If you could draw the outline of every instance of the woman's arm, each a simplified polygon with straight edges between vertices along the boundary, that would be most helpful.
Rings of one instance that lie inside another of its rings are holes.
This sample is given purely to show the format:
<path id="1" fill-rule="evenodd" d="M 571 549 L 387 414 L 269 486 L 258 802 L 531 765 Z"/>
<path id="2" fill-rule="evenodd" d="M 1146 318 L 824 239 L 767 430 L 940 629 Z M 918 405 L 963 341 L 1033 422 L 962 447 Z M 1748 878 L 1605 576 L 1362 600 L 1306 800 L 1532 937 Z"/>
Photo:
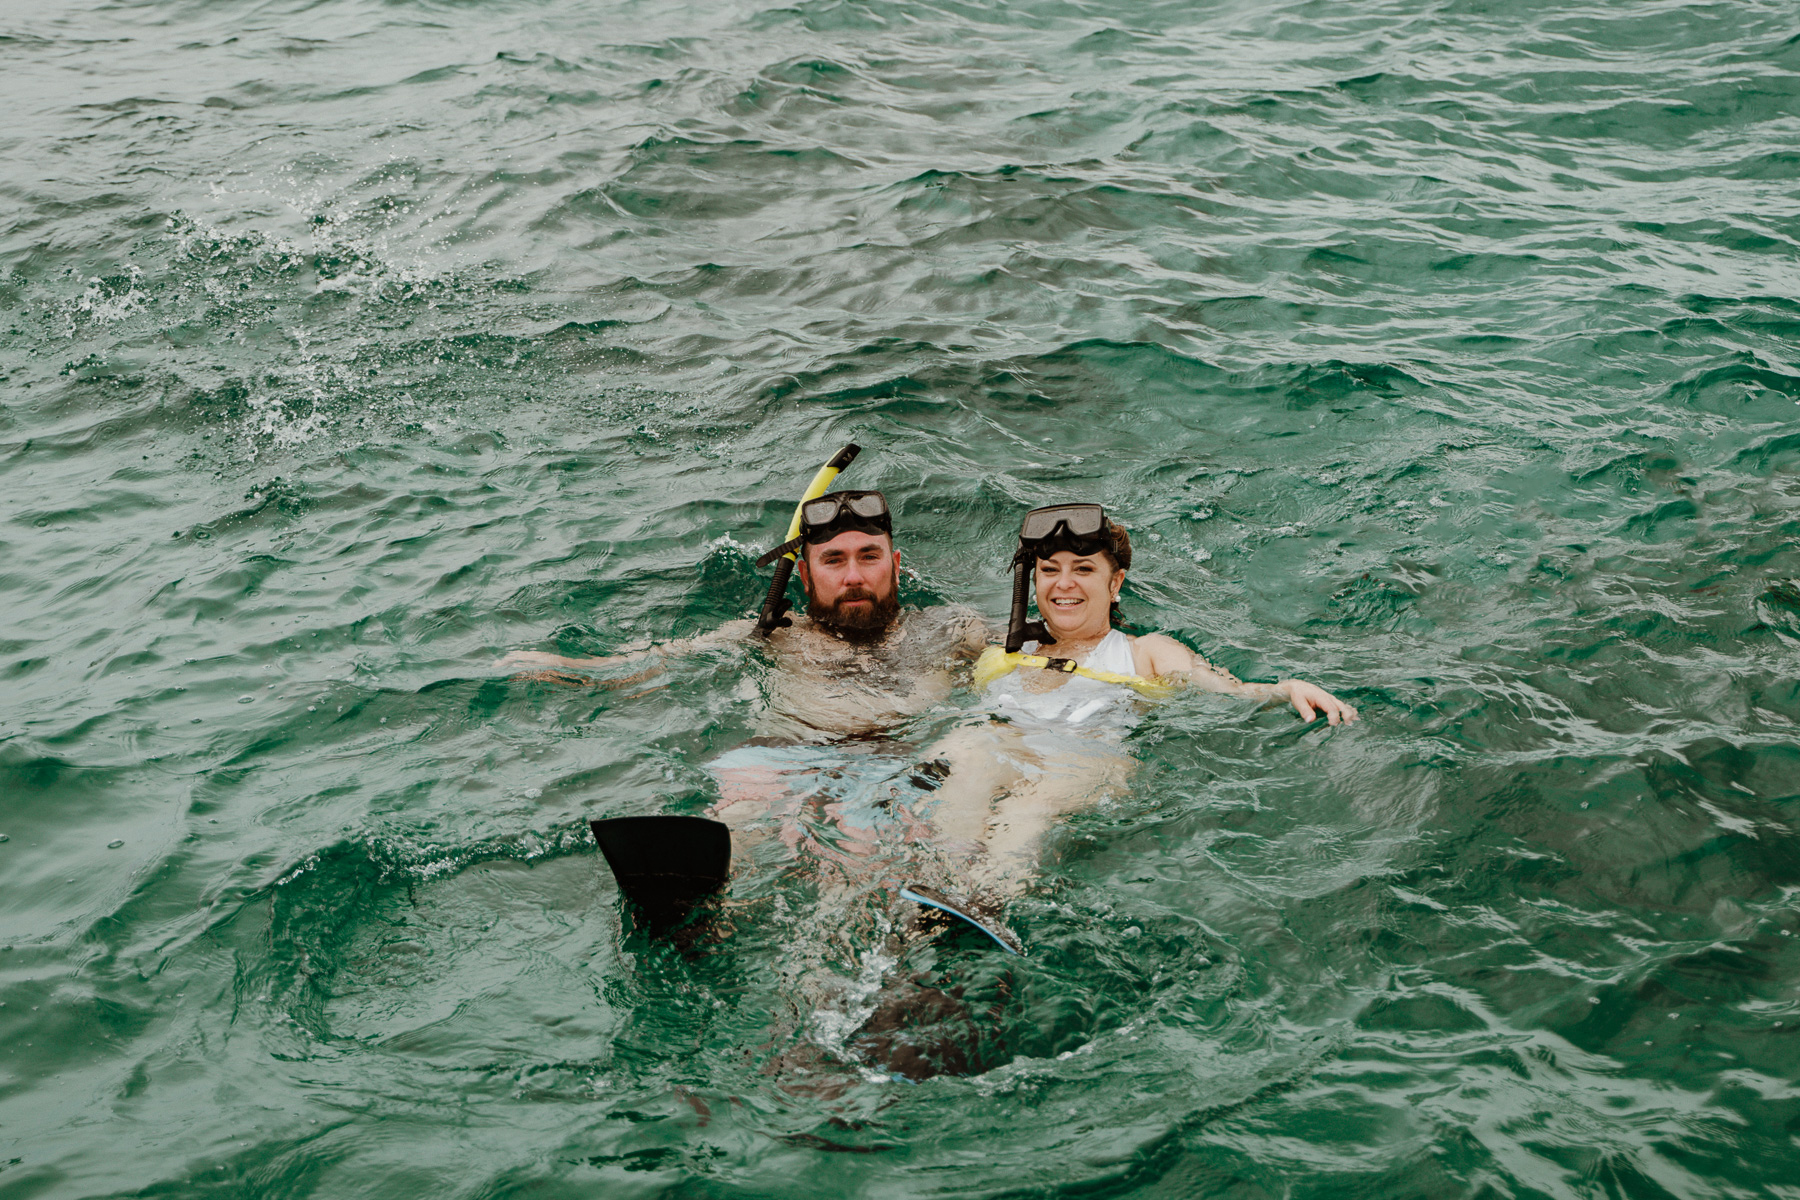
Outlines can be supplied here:
<path id="1" fill-rule="evenodd" d="M 1332 726 L 1357 719 L 1356 710 L 1324 689 L 1302 680 L 1285 679 L 1273 684 L 1244 683 L 1166 635 L 1151 634 L 1137 638 L 1133 644 L 1134 664 L 1138 674 L 1148 677 L 1169 676 L 1182 678 L 1206 690 L 1266 701 L 1283 701 L 1292 705 L 1304 721 L 1310 721 L 1323 714 Z"/>

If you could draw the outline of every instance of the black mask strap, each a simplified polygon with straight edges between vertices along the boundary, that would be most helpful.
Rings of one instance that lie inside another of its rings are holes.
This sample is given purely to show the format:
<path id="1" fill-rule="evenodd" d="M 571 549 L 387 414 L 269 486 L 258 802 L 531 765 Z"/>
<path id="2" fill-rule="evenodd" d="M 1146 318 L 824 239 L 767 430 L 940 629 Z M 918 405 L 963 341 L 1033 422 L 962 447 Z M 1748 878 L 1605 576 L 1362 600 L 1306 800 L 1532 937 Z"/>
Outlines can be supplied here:
<path id="1" fill-rule="evenodd" d="M 757 559 L 755 565 L 759 568 L 765 567 L 779 558 L 789 553 L 798 551 L 805 543 L 805 539 L 802 535 L 784 543 L 769 551 Z"/>

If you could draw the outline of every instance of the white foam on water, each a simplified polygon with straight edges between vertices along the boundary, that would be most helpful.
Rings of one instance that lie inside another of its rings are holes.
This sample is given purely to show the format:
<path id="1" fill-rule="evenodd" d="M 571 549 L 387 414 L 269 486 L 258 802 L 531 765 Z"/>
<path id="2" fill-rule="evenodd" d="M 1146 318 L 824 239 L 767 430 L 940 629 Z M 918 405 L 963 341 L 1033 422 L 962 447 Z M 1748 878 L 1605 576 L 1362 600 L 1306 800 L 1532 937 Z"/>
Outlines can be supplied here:
<path id="1" fill-rule="evenodd" d="M 71 303 L 71 315 L 78 313 L 98 324 L 114 324 L 140 312 L 151 302 L 151 296 L 140 286 L 143 276 L 142 268 L 134 264 L 127 268 L 129 281 L 123 291 L 115 290 L 108 280 L 98 277 L 92 277 L 82 295 Z"/>
<path id="2" fill-rule="evenodd" d="M 863 950 L 858 956 L 858 972 L 854 978 L 840 980 L 840 988 L 833 1002 L 822 1003 L 814 1011 L 808 1023 L 808 1034 L 815 1043 L 832 1052 L 843 1052 L 850 1038 L 866 1023 L 877 1007 L 877 1000 L 889 975 L 899 963 L 896 956 L 877 947 Z M 889 933 L 889 924 L 883 919 L 879 933 Z"/>

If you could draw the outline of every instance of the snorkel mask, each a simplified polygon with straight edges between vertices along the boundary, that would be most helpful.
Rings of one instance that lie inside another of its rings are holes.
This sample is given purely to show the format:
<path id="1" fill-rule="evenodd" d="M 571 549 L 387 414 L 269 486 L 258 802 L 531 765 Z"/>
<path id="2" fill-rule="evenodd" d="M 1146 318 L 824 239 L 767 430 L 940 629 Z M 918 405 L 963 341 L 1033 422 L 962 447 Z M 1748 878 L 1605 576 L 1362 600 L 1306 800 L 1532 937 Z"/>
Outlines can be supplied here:
<path id="1" fill-rule="evenodd" d="M 847 530 L 892 535 L 890 510 L 884 495 L 878 490 L 854 490 L 828 494 L 802 506 L 802 534 L 809 545 L 826 541 Z"/>
<path id="2" fill-rule="evenodd" d="M 780 559 L 755 626 L 757 634 L 766 638 L 774 629 L 793 623 L 784 615 L 791 605 L 785 593 L 800 547 L 825 541 L 850 528 L 891 534 L 891 520 L 885 499 L 878 491 L 842 492 L 827 497 L 824 493 L 838 474 L 849 466 L 861 449 L 854 443 L 845 445 L 817 472 L 797 505 L 783 543 L 757 559 L 758 568 Z"/>
<path id="3" fill-rule="evenodd" d="M 1065 550 L 1084 556 L 1105 552 L 1116 556 L 1120 570 L 1129 568 L 1129 548 L 1121 549 L 1113 535 L 1113 528 L 1100 504 L 1064 504 L 1037 508 L 1028 512 L 1022 521 L 1018 546 L 1013 559 L 1013 602 L 1004 649 L 1008 654 L 1018 652 L 1027 639 L 1046 645 L 1056 642 L 1042 621 L 1030 622 L 1026 620 L 1031 593 L 1031 575 L 1037 560 Z"/>
<path id="4" fill-rule="evenodd" d="M 832 493 L 802 502 L 799 507 L 800 519 L 798 535 L 765 554 L 758 562 L 762 565 L 780 555 L 797 552 L 802 545 L 817 545 L 831 540 L 843 532 L 855 531 L 892 536 L 891 514 L 884 495 L 875 489 Z"/>

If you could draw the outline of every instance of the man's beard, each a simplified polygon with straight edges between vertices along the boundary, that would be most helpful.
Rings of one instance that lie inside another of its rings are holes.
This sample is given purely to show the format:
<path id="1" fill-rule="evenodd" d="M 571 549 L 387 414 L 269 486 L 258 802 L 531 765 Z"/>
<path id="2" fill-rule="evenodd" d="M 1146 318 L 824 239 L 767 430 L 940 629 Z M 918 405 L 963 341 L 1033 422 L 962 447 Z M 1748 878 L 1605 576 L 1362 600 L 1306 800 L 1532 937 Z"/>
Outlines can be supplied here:
<path id="1" fill-rule="evenodd" d="M 831 606 L 822 605 L 809 594 L 808 599 L 808 614 L 814 624 L 852 643 L 866 645 L 878 642 L 886 636 L 899 612 L 897 588 L 891 589 L 884 599 L 867 589 L 851 588 L 843 592 Z M 843 604 L 858 600 L 870 601 L 869 605 L 845 611 Z"/>

